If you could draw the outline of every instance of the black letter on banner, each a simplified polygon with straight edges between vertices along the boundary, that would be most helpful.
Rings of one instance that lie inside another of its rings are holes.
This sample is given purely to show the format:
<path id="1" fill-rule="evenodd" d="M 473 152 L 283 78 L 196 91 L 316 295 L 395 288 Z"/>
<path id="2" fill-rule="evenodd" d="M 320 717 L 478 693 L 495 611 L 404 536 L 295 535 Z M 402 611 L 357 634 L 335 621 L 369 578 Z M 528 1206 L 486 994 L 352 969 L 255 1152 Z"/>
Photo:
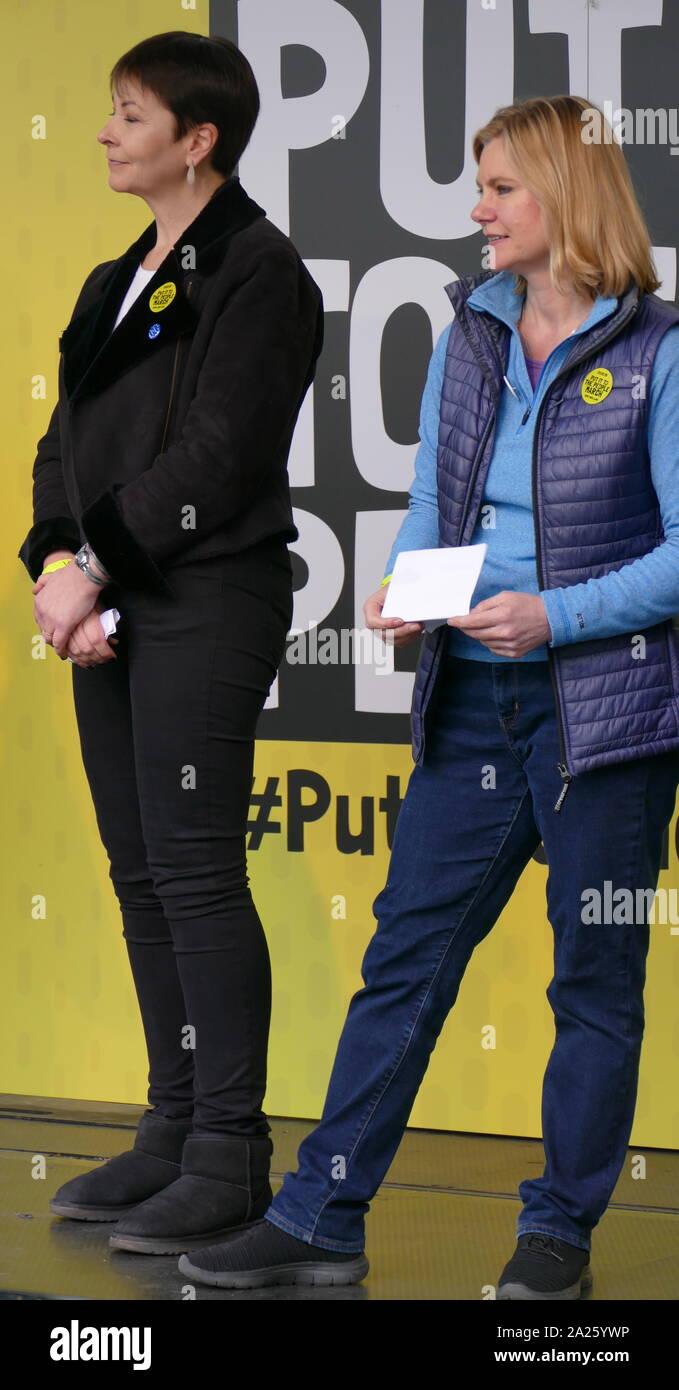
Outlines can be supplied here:
<path id="1" fill-rule="evenodd" d="M 288 832 L 287 847 L 289 851 L 304 851 L 304 828 L 305 824 L 318 820 L 326 813 L 330 804 L 330 789 L 325 779 L 314 771 L 308 770 L 289 770 L 287 779 L 288 793 Z M 316 793 L 316 801 L 307 805 L 302 802 L 301 795 L 304 788 L 308 788 Z"/>

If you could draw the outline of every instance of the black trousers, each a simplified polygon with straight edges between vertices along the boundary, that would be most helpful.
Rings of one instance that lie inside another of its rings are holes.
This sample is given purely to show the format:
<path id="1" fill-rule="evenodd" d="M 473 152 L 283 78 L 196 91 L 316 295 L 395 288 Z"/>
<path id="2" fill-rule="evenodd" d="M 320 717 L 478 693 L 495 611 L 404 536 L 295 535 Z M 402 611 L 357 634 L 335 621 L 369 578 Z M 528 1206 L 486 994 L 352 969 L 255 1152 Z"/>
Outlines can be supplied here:
<path id="1" fill-rule="evenodd" d="M 166 1117 L 193 1116 L 193 1132 L 262 1135 L 271 1130 L 263 1111 L 271 1004 L 271 971 L 266 937 L 249 888 L 245 844 L 257 721 L 281 661 L 292 618 L 292 568 L 286 543 L 273 539 L 239 554 L 177 564 L 165 574 L 174 596 L 155 596 L 108 585 L 106 603 L 119 609 L 117 658 L 86 669 L 73 664 L 73 692 L 83 760 L 123 922 L 123 931 L 141 1013 L 149 1059 L 148 1104 Z"/>

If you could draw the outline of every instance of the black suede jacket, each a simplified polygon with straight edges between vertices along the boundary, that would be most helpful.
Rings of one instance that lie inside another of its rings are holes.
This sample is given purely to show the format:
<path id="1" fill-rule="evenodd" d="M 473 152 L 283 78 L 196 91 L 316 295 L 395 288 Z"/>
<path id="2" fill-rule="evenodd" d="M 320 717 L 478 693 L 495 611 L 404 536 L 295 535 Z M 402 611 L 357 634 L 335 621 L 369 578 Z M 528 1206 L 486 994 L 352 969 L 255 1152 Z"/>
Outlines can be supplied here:
<path id="1" fill-rule="evenodd" d="M 222 183 L 164 260 L 114 331 L 112 325 L 138 264 L 156 242 L 154 221 L 119 259 L 97 265 L 83 284 L 70 322 L 60 337 L 59 392 L 47 431 L 38 443 L 33 470 L 33 524 L 17 554 L 35 582 L 48 552 L 64 547 L 76 551 L 86 539 L 115 582 L 129 588 L 168 592 L 165 571 L 181 561 L 241 551 L 270 537 L 296 540 L 286 462 L 299 409 L 313 377 L 323 340 L 323 297 L 292 244 L 233 177 Z"/>

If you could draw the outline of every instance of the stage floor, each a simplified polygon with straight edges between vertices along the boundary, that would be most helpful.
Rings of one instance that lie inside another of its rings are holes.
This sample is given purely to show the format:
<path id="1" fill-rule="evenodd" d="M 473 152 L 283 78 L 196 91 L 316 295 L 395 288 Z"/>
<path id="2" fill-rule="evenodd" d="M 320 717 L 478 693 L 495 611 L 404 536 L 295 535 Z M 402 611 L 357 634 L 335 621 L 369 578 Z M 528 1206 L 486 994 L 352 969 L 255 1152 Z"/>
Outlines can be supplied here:
<path id="1" fill-rule="evenodd" d="M 540 1141 L 410 1129 L 405 1137 L 367 1218 L 367 1253 L 371 1267 L 364 1283 L 344 1290 L 282 1288 L 237 1292 L 195 1286 L 198 1300 L 367 1300 L 450 1301 L 492 1298 L 496 1282 L 515 1245 L 519 1181 L 542 1173 L 544 1156 Z M 142 1107 L 0 1095 L 0 1185 L 2 1191 L 0 1297 L 82 1300 L 180 1300 L 186 1279 L 177 1271 L 178 1256 L 147 1256 L 112 1250 L 108 1243 L 113 1224 L 60 1219 L 49 1214 L 48 1200 L 64 1181 L 131 1146 Z M 679 1151 L 633 1149 L 629 1154 L 610 1206 L 592 1237 L 593 1288 L 587 1300 L 676 1300 L 679 1296 Z M 276 1191 L 286 1171 L 295 1169 L 298 1144 L 313 1127 L 313 1121 L 270 1117 L 274 1147 L 272 1185 Z M 646 1177 L 631 1177 L 633 1154 L 646 1156 Z M 32 1178 L 32 1163 L 42 1154 L 46 1161 L 46 1179 Z"/>

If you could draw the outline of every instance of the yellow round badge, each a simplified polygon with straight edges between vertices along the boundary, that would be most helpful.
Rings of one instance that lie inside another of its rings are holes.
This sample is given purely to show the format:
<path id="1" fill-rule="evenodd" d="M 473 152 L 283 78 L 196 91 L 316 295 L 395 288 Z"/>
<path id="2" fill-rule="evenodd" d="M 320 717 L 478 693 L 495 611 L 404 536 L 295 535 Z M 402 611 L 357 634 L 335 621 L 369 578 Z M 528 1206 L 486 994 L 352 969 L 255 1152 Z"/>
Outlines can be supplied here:
<path id="1" fill-rule="evenodd" d="M 166 308 L 174 300 L 176 293 L 176 286 L 174 282 L 166 282 L 154 291 L 149 300 L 149 307 L 155 313 L 159 312 Z"/>
<path id="2" fill-rule="evenodd" d="M 599 403 L 607 397 L 613 386 L 613 378 L 611 372 L 605 368 L 597 368 L 590 371 L 583 381 L 581 391 L 582 397 L 585 402 L 594 404 Z"/>

